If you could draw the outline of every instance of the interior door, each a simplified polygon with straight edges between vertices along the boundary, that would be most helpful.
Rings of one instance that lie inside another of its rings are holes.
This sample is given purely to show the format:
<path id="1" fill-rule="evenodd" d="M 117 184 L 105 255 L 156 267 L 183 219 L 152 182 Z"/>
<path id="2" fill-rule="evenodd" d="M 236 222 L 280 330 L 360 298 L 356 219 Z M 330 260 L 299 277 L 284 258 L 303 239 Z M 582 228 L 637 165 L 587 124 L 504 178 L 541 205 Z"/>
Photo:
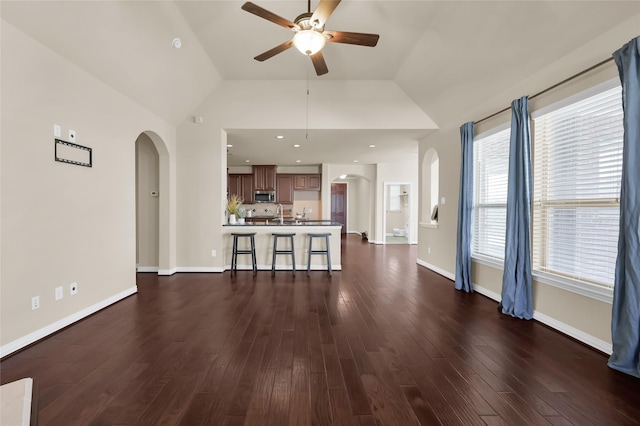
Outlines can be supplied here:
<path id="1" fill-rule="evenodd" d="M 331 183 L 331 218 L 332 222 L 338 223 L 342 224 L 341 233 L 346 235 L 346 217 L 347 185 L 344 183 Z"/>

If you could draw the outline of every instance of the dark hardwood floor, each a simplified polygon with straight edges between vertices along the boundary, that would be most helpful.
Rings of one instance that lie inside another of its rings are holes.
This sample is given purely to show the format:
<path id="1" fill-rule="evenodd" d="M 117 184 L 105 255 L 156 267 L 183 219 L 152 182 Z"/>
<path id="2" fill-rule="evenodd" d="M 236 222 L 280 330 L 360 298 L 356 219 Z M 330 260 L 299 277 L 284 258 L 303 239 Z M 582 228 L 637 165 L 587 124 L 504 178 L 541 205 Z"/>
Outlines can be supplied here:
<path id="1" fill-rule="evenodd" d="M 332 278 L 317 270 L 309 278 L 303 273 L 277 272 L 273 280 L 269 271 L 260 271 L 255 278 L 250 271 L 240 271 L 232 279 L 229 274 L 179 274 L 169 277 L 138 274 L 138 293 L 0 362 L 2 384 L 30 375 L 36 381 L 39 425 L 310 425 L 631 425 L 640 423 L 640 381 L 607 368 L 607 357 L 535 322 L 516 320 L 498 314 L 496 303 L 478 294 L 466 294 L 454 290 L 452 282 L 416 264 L 416 246 L 373 246 L 352 235 L 343 240 L 343 271 L 335 271 Z"/>

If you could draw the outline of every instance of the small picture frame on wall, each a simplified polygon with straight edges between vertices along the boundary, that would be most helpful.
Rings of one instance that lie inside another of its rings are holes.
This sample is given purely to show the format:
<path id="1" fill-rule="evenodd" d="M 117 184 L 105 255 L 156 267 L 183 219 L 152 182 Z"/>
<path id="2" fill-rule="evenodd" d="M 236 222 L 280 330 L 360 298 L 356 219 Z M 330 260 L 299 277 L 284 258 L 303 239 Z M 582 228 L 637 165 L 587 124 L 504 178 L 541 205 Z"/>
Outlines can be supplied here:
<path id="1" fill-rule="evenodd" d="M 92 148 L 84 146 L 58 139 L 54 139 L 54 149 L 55 161 L 81 166 L 86 167 L 92 167 Z"/>

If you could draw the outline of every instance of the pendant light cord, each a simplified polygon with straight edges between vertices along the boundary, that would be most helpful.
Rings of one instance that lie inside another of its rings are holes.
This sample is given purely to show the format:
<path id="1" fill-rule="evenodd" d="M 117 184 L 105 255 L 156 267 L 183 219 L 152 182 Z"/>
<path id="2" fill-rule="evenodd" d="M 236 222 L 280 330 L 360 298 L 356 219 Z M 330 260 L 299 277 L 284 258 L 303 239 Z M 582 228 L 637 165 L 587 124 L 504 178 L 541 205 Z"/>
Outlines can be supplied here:
<path id="1" fill-rule="evenodd" d="M 307 76 L 306 85 L 307 83 L 306 92 L 306 133 L 305 137 L 307 141 L 309 138 L 309 81 Z"/>

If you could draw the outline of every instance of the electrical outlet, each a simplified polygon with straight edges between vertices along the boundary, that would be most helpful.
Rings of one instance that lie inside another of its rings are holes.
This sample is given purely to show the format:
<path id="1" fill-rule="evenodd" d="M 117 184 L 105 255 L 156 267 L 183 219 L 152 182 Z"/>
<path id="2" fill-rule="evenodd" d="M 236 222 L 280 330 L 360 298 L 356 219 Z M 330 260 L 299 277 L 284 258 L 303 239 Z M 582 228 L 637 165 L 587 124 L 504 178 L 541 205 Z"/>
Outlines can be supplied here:
<path id="1" fill-rule="evenodd" d="M 78 290 L 78 286 L 77 282 L 74 282 L 70 284 L 70 295 L 74 295 L 77 294 Z"/>
<path id="2" fill-rule="evenodd" d="M 64 287 L 60 286 L 55 289 L 55 299 L 56 301 L 62 299 L 63 297 L 63 288 Z"/>
<path id="3" fill-rule="evenodd" d="M 211 256 L 214 257 L 218 256 L 217 255 L 217 251 L 216 250 L 212 250 L 211 252 Z"/>
<path id="4" fill-rule="evenodd" d="M 34 310 L 39 309 L 40 305 L 40 303 L 39 296 L 33 296 L 31 302 L 31 306 L 32 310 Z"/>

